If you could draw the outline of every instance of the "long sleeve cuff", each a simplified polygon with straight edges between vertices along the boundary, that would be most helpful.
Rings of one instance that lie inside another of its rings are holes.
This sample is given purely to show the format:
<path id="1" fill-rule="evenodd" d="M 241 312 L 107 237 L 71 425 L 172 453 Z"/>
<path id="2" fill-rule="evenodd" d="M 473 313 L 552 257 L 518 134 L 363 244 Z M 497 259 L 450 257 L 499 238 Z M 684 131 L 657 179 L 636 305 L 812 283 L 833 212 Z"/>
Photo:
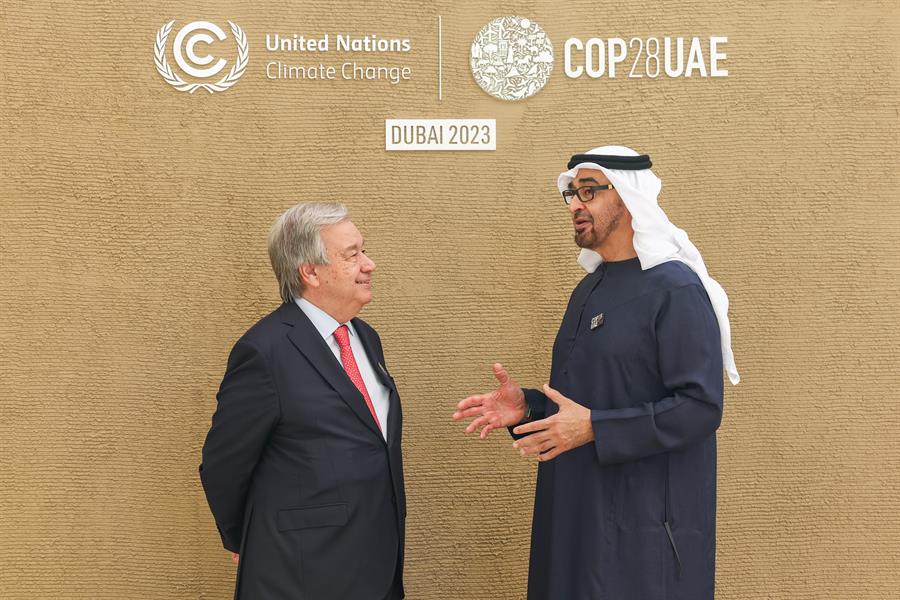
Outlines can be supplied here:
<path id="1" fill-rule="evenodd" d="M 515 439 L 519 439 L 525 436 L 513 433 L 513 428 L 523 423 L 543 419 L 546 414 L 546 404 L 548 399 L 542 391 L 535 389 L 523 389 L 526 404 L 530 409 L 530 418 L 527 419 L 508 428 L 511 436 Z"/>

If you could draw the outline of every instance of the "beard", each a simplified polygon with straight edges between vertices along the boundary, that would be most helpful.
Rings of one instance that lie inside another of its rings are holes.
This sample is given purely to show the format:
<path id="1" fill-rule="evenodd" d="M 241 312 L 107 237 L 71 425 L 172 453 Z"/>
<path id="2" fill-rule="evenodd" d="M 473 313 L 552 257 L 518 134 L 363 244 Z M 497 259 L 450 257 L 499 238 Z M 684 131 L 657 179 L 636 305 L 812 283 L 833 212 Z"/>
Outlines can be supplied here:
<path id="1" fill-rule="evenodd" d="M 596 218 L 586 210 L 580 210 L 574 215 L 573 219 L 583 218 L 590 219 L 590 226 L 582 231 L 576 231 L 574 237 L 575 244 L 582 248 L 595 250 L 606 241 L 611 233 L 617 229 L 624 215 L 625 207 L 621 199 L 617 199 L 611 207 Z"/>

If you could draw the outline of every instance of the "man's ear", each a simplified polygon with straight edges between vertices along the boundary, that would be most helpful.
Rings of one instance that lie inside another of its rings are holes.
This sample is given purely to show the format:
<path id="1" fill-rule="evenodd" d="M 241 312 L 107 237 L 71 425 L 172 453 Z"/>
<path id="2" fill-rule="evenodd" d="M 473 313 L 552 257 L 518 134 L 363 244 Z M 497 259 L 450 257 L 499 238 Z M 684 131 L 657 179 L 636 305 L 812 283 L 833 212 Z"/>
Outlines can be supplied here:
<path id="1" fill-rule="evenodd" d="M 317 288 L 320 284 L 319 276 L 316 270 L 316 265 L 307 263 L 303 263 L 298 267 L 300 279 L 304 287 Z"/>

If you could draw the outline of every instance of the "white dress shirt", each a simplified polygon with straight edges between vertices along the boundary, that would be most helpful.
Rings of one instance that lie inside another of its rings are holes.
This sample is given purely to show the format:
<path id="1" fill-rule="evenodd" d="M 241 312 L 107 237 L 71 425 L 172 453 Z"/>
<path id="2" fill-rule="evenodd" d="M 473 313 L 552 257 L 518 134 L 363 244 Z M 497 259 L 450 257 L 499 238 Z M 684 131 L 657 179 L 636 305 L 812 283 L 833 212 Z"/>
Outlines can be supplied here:
<path id="1" fill-rule="evenodd" d="M 377 415 L 383 437 L 387 441 L 387 427 L 389 407 L 389 390 L 378 378 L 360 339 L 351 322 L 347 322 L 351 349 Z M 343 367 L 340 357 L 340 347 L 333 334 L 340 325 L 334 318 L 317 306 L 303 298 L 294 298 L 295 302 L 309 319 L 332 351 L 339 364 Z"/>

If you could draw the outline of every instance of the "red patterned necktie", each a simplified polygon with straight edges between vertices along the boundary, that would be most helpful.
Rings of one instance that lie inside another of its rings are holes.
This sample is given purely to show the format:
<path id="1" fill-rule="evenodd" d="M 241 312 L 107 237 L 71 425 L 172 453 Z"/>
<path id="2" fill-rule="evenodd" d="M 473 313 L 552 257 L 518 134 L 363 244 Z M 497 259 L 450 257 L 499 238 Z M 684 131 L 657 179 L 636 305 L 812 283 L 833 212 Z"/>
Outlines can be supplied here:
<path id="1" fill-rule="evenodd" d="M 339 345 L 341 361 L 346 372 L 349 377 L 364 398 L 365 402 L 373 417 L 377 426 L 381 429 L 381 426 L 370 397 L 360 372 L 352 351 L 349 339 L 349 331 L 347 325 L 340 325 L 334 332 L 334 336 Z"/>

